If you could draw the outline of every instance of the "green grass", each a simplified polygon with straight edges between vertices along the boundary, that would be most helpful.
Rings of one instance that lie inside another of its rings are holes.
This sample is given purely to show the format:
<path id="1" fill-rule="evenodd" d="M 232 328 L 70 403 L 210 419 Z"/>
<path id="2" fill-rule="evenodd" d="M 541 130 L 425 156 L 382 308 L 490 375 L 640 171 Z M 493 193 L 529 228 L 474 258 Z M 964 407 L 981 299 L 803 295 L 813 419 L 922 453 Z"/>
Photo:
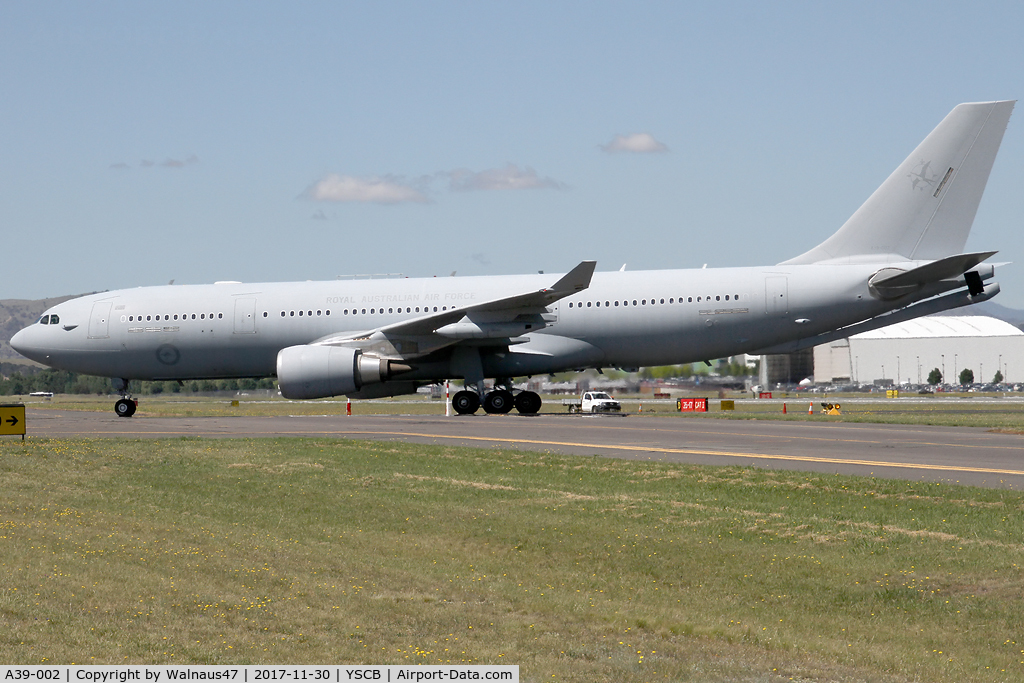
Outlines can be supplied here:
<path id="1" fill-rule="evenodd" d="M 0 661 L 7 663 L 519 663 L 524 681 L 664 680 L 723 681 L 827 680 L 1009 681 L 1024 679 L 1024 495 L 1011 491 L 738 468 L 712 468 L 530 453 L 330 440 L 54 440 L 0 441 Z"/>
<path id="2" fill-rule="evenodd" d="M 845 397 L 837 396 L 809 398 L 805 397 L 787 401 L 787 414 L 782 414 L 782 405 L 752 400 L 736 404 L 736 411 L 720 411 L 718 400 L 712 400 L 708 417 L 731 419 L 759 419 L 796 421 L 903 424 L 960 427 L 978 427 L 1010 432 L 1024 431 L 1024 402 L 1007 400 L 1002 402 L 972 400 L 974 395 L 964 395 L 925 399 L 913 402 L 899 399 L 881 399 L 869 402 L 848 402 Z M 839 403 L 841 407 L 840 416 L 826 416 L 821 413 L 822 403 Z M 809 404 L 813 405 L 814 415 L 808 415 L 807 411 Z M 666 409 L 659 414 L 672 414 Z"/>
<path id="3" fill-rule="evenodd" d="M 735 411 L 720 411 L 720 399 L 711 398 L 709 413 L 677 413 L 673 402 L 656 403 L 638 396 L 625 398 L 624 410 L 634 414 L 642 404 L 644 415 L 685 419 L 748 419 L 829 422 L 878 423 L 977 427 L 1017 433 L 1024 432 L 1024 402 L 1007 399 L 1003 402 L 977 400 L 978 394 L 948 395 L 916 401 L 880 398 L 870 402 L 847 402 L 848 397 L 796 396 L 786 400 L 787 413 L 783 415 L 781 403 L 743 399 L 746 395 L 740 392 L 728 393 L 729 398 L 738 399 Z M 295 402 L 274 397 L 234 396 L 213 397 L 182 395 L 141 396 L 138 418 L 157 417 L 322 415 L 341 415 L 346 413 L 346 400 L 342 398 Z M 352 402 L 353 415 L 399 414 L 444 415 L 444 401 L 418 395 L 379 400 L 358 400 Z M 57 395 L 50 399 L 23 397 L 27 406 L 40 408 L 112 412 L 114 398 L 107 396 Z M 544 396 L 543 413 L 566 413 L 561 396 Z M 839 402 L 842 407 L 841 416 L 823 416 L 820 412 L 822 402 Z M 816 409 L 813 415 L 807 415 L 808 403 Z M 238 406 L 231 406 L 232 398 L 240 401 Z"/>

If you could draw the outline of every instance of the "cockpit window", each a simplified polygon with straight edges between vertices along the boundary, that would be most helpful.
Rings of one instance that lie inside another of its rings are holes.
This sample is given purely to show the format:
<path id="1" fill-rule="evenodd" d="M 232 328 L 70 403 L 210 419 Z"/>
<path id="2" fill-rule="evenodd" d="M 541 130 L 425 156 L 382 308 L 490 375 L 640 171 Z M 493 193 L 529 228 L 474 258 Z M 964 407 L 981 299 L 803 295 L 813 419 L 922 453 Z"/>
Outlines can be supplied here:
<path id="1" fill-rule="evenodd" d="M 45 325 L 49 324 L 49 315 L 45 315 L 40 318 L 38 322 L 41 324 Z"/>
<path id="2" fill-rule="evenodd" d="M 50 316 L 50 324 L 53 325 L 59 324 L 60 321 L 58 315 L 55 314 Z"/>

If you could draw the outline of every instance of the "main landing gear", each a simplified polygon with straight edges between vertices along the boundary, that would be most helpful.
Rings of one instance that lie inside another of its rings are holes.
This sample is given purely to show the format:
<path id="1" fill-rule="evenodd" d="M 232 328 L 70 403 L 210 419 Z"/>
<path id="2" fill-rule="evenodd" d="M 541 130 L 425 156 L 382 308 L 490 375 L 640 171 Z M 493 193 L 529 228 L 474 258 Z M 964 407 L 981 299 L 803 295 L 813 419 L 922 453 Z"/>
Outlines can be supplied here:
<path id="1" fill-rule="evenodd" d="M 537 393 L 530 391 L 521 391 L 515 394 L 507 388 L 497 388 L 484 395 L 482 402 L 477 391 L 463 390 L 456 393 L 452 398 L 452 404 L 456 412 L 461 415 L 474 414 L 482 404 L 485 411 L 490 414 L 508 414 L 514 407 L 520 414 L 533 414 L 538 413 L 543 401 Z"/>
<path id="2" fill-rule="evenodd" d="M 129 386 L 129 379 L 113 378 L 112 383 L 114 390 L 121 394 L 122 398 L 115 403 L 114 408 L 116 414 L 120 417 L 130 417 L 135 414 L 137 407 L 137 402 L 132 398 Z"/>

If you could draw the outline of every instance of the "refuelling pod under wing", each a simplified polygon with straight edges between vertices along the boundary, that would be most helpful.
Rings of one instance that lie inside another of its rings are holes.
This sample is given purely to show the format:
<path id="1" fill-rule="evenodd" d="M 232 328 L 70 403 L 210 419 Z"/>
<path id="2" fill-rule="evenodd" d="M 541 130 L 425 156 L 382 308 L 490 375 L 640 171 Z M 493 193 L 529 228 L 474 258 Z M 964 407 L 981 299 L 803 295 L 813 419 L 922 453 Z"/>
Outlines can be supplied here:
<path id="1" fill-rule="evenodd" d="M 386 381 L 394 374 L 410 370 L 409 366 L 365 355 L 358 349 L 333 346 L 300 345 L 282 349 L 277 355 L 277 377 L 282 396 L 289 399 L 313 399 L 355 393 L 367 385 Z"/>

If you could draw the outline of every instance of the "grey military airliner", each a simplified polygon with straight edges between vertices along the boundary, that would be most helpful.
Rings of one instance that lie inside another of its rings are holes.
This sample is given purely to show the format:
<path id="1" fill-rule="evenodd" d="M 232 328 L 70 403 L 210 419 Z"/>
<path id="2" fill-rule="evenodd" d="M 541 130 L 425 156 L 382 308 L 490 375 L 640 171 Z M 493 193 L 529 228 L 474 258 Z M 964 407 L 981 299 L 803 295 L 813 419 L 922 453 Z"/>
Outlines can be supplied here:
<path id="1" fill-rule="evenodd" d="M 90 295 L 55 305 L 11 340 L 11 346 L 26 357 L 55 368 L 109 377 L 122 397 L 114 406 L 118 415 L 130 417 L 137 407 L 130 394 L 131 381 L 275 377 L 284 398 L 311 399 L 342 395 L 369 398 L 413 393 L 419 386 L 449 378 L 463 379 L 465 387 L 452 398 L 458 414 L 476 413 L 481 404 L 487 413 L 536 413 L 542 405 L 538 394 L 513 388 L 512 378 L 584 368 L 633 367 L 695 362 L 745 353 L 779 353 L 805 348 L 905 320 L 990 299 L 999 292 L 992 265 L 983 263 L 996 252 L 962 253 L 1015 102 L 963 103 L 956 106 L 836 233 L 802 255 L 773 266 L 716 269 L 596 272 L 594 261 L 583 261 L 562 276 L 533 275 L 282 283 L 217 283 L 210 285 L 142 287 Z"/>

